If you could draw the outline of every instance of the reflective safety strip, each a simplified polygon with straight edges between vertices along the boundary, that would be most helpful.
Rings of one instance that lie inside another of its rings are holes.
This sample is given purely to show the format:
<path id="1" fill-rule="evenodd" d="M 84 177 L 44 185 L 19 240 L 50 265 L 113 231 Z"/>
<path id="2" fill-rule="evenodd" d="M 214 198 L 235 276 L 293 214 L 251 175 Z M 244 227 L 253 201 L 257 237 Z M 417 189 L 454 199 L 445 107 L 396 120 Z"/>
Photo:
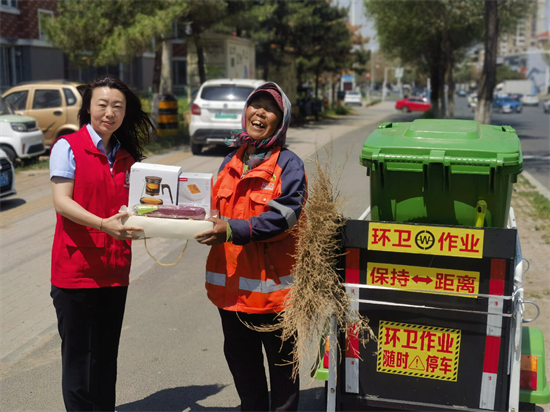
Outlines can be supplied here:
<path id="1" fill-rule="evenodd" d="M 359 359 L 353 358 L 346 358 L 345 362 L 346 364 L 345 375 L 346 393 L 354 393 L 359 394 Z"/>
<path id="2" fill-rule="evenodd" d="M 217 286 L 223 286 L 224 288 L 226 281 L 226 275 L 224 274 L 206 271 L 206 282 Z"/>
<path id="3" fill-rule="evenodd" d="M 268 203 L 268 207 L 272 209 L 276 210 L 284 216 L 287 222 L 289 228 L 293 227 L 295 224 L 297 220 L 296 215 L 293 209 L 289 207 L 280 204 L 274 200 L 270 200 Z"/>
<path id="4" fill-rule="evenodd" d="M 506 260 L 502 259 L 492 259 L 489 287 L 489 294 L 494 296 L 489 299 L 488 306 L 488 312 L 490 313 L 487 318 L 486 340 L 480 397 L 480 408 L 483 409 L 493 410 L 494 408 L 497 384 L 498 368 L 501 342 L 502 328 L 503 299 L 495 296 L 504 296 L 504 283 L 506 267 Z"/>
<path id="5" fill-rule="evenodd" d="M 345 363 L 345 382 L 346 392 L 359 394 L 359 342 L 356 333 L 352 330 L 348 330 L 348 341 L 346 346 Z M 346 268 L 345 272 L 346 282 L 346 290 L 352 299 L 351 304 L 352 309 L 359 311 L 359 289 L 353 286 L 354 283 L 359 284 L 360 250 L 355 248 L 348 248 L 346 251 Z"/>
<path id="6" fill-rule="evenodd" d="M 224 216 L 219 216 L 219 219 L 226 221 L 227 221 L 231 218 Z"/>
<path id="7" fill-rule="evenodd" d="M 261 280 L 242 278 L 242 276 L 239 280 L 239 289 L 253 292 L 264 293 L 269 293 L 277 291 L 286 289 L 290 289 L 293 279 L 293 275 L 288 275 L 290 276 L 281 277 L 280 280 L 281 283 L 277 285 L 274 280 L 261 281 Z"/>

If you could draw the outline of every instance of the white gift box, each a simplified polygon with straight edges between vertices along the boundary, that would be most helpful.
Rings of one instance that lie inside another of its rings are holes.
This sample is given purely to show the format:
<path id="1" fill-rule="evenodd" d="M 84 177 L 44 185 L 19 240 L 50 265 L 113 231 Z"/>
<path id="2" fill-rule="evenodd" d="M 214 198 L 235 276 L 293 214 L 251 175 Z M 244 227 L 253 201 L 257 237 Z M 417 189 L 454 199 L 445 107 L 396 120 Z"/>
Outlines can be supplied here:
<path id="1" fill-rule="evenodd" d="M 131 168 L 129 198 L 128 206 L 131 207 L 137 204 L 146 204 L 157 205 L 161 204 L 168 205 L 176 205 L 178 197 L 178 179 L 181 172 L 181 167 L 137 162 Z"/>
<path id="2" fill-rule="evenodd" d="M 179 176 L 178 205 L 186 205 L 190 206 L 201 207 L 205 209 L 207 218 L 211 216 L 211 191 L 213 184 L 213 175 L 210 173 L 202 173 L 182 172 Z"/>

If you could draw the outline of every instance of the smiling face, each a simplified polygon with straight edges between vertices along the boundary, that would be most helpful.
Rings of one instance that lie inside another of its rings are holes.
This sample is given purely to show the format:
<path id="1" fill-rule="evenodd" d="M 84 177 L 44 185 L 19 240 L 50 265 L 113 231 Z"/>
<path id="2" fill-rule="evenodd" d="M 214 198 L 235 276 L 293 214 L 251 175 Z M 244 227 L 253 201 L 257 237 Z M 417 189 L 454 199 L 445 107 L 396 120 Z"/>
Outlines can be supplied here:
<path id="1" fill-rule="evenodd" d="M 126 108 L 126 100 L 125 96 L 120 90 L 107 87 L 98 87 L 93 90 L 90 105 L 88 112 L 90 115 L 90 122 L 92 127 L 102 139 L 109 139 L 112 134 L 120 127 L 124 119 Z"/>
<path id="2" fill-rule="evenodd" d="M 276 102 L 272 96 L 266 93 L 260 93 L 253 98 L 246 110 L 245 116 L 246 124 L 246 131 L 251 138 L 255 140 L 262 140 L 273 136 L 280 126 L 283 115 Z"/>

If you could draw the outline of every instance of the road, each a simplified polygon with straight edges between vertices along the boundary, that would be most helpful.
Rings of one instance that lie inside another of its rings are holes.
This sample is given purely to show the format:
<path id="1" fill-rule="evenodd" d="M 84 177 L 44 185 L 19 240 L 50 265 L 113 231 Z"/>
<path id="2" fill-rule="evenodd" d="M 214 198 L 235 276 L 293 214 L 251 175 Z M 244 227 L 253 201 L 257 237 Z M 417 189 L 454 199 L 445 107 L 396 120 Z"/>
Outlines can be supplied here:
<path id="1" fill-rule="evenodd" d="M 239 402 L 222 353 L 222 336 L 217 311 L 206 298 L 204 287 L 204 265 L 208 249 L 191 240 L 181 263 L 167 268 L 156 265 L 146 252 L 142 242 L 135 242 L 131 281 L 120 349 L 117 411 L 212 410 L 238 410 Z M 1 324 L 0 349 L 1 411 L 57 411 L 63 409 L 60 388 L 60 341 L 55 328 L 55 315 L 49 296 L 49 276 L 50 254 L 55 220 L 47 171 L 18 173 L 16 180 L 19 197 L 2 203 L 0 214 L 1 257 L 0 302 Z M 311 158 L 318 152 L 320 160 L 326 158 L 326 151 L 322 149 L 330 143 L 334 169 L 341 172 L 338 186 L 341 197 L 348 200 L 344 205 L 344 216 L 357 218 L 369 203 L 366 169 L 359 165 L 358 158 L 365 139 L 382 120 L 397 121 L 412 121 L 419 114 L 403 114 L 393 111 L 393 101 L 370 107 L 357 109 L 356 114 L 339 120 L 290 129 L 288 137 L 288 147 L 305 160 L 307 174 L 313 176 L 314 164 Z M 209 149 L 200 156 L 191 156 L 189 152 L 174 152 L 151 157 L 148 162 L 180 165 L 186 171 L 215 173 L 222 159 L 223 150 Z M 312 382 L 303 374 L 300 410 L 322 410 L 324 406 L 324 389 L 320 382 Z M 163 262 L 175 262 L 185 242 L 163 239 L 153 239 L 148 242 L 149 251 Z"/>
<path id="2" fill-rule="evenodd" d="M 542 107 L 528 106 L 524 106 L 521 114 L 511 113 L 493 113 L 491 125 L 508 125 L 516 129 L 521 142 L 524 166 L 524 170 L 531 174 L 550 194 L 550 115 L 544 113 Z M 464 97 L 455 97 L 455 118 L 460 119 L 473 119 L 473 114 L 467 106 L 467 99 Z"/>

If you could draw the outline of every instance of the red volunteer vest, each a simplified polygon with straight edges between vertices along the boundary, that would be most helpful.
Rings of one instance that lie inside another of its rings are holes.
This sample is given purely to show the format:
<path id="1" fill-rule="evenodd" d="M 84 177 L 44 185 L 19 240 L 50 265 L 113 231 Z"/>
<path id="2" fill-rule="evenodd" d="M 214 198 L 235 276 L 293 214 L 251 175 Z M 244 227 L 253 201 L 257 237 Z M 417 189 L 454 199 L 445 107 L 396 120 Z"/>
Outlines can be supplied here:
<path id="1" fill-rule="evenodd" d="M 131 260 L 131 242 L 117 240 L 100 230 L 80 225 L 58 214 L 52 251 L 51 281 L 54 286 L 65 288 L 92 288 L 128 285 Z M 129 173 L 134 160 L 127 151 L 121 148 L 117 152 L 111 174 L 108 158 L 96 148 L 86 128 L 82 127 L 77 133 L 62 137 L 69 143 L 74 154 L 76 168 L 75 173 L 73 199 L 88 211 L 102 218 L 107 218 L 117 213 L 122 205 L 127 205 L 129 193 Z"/>

